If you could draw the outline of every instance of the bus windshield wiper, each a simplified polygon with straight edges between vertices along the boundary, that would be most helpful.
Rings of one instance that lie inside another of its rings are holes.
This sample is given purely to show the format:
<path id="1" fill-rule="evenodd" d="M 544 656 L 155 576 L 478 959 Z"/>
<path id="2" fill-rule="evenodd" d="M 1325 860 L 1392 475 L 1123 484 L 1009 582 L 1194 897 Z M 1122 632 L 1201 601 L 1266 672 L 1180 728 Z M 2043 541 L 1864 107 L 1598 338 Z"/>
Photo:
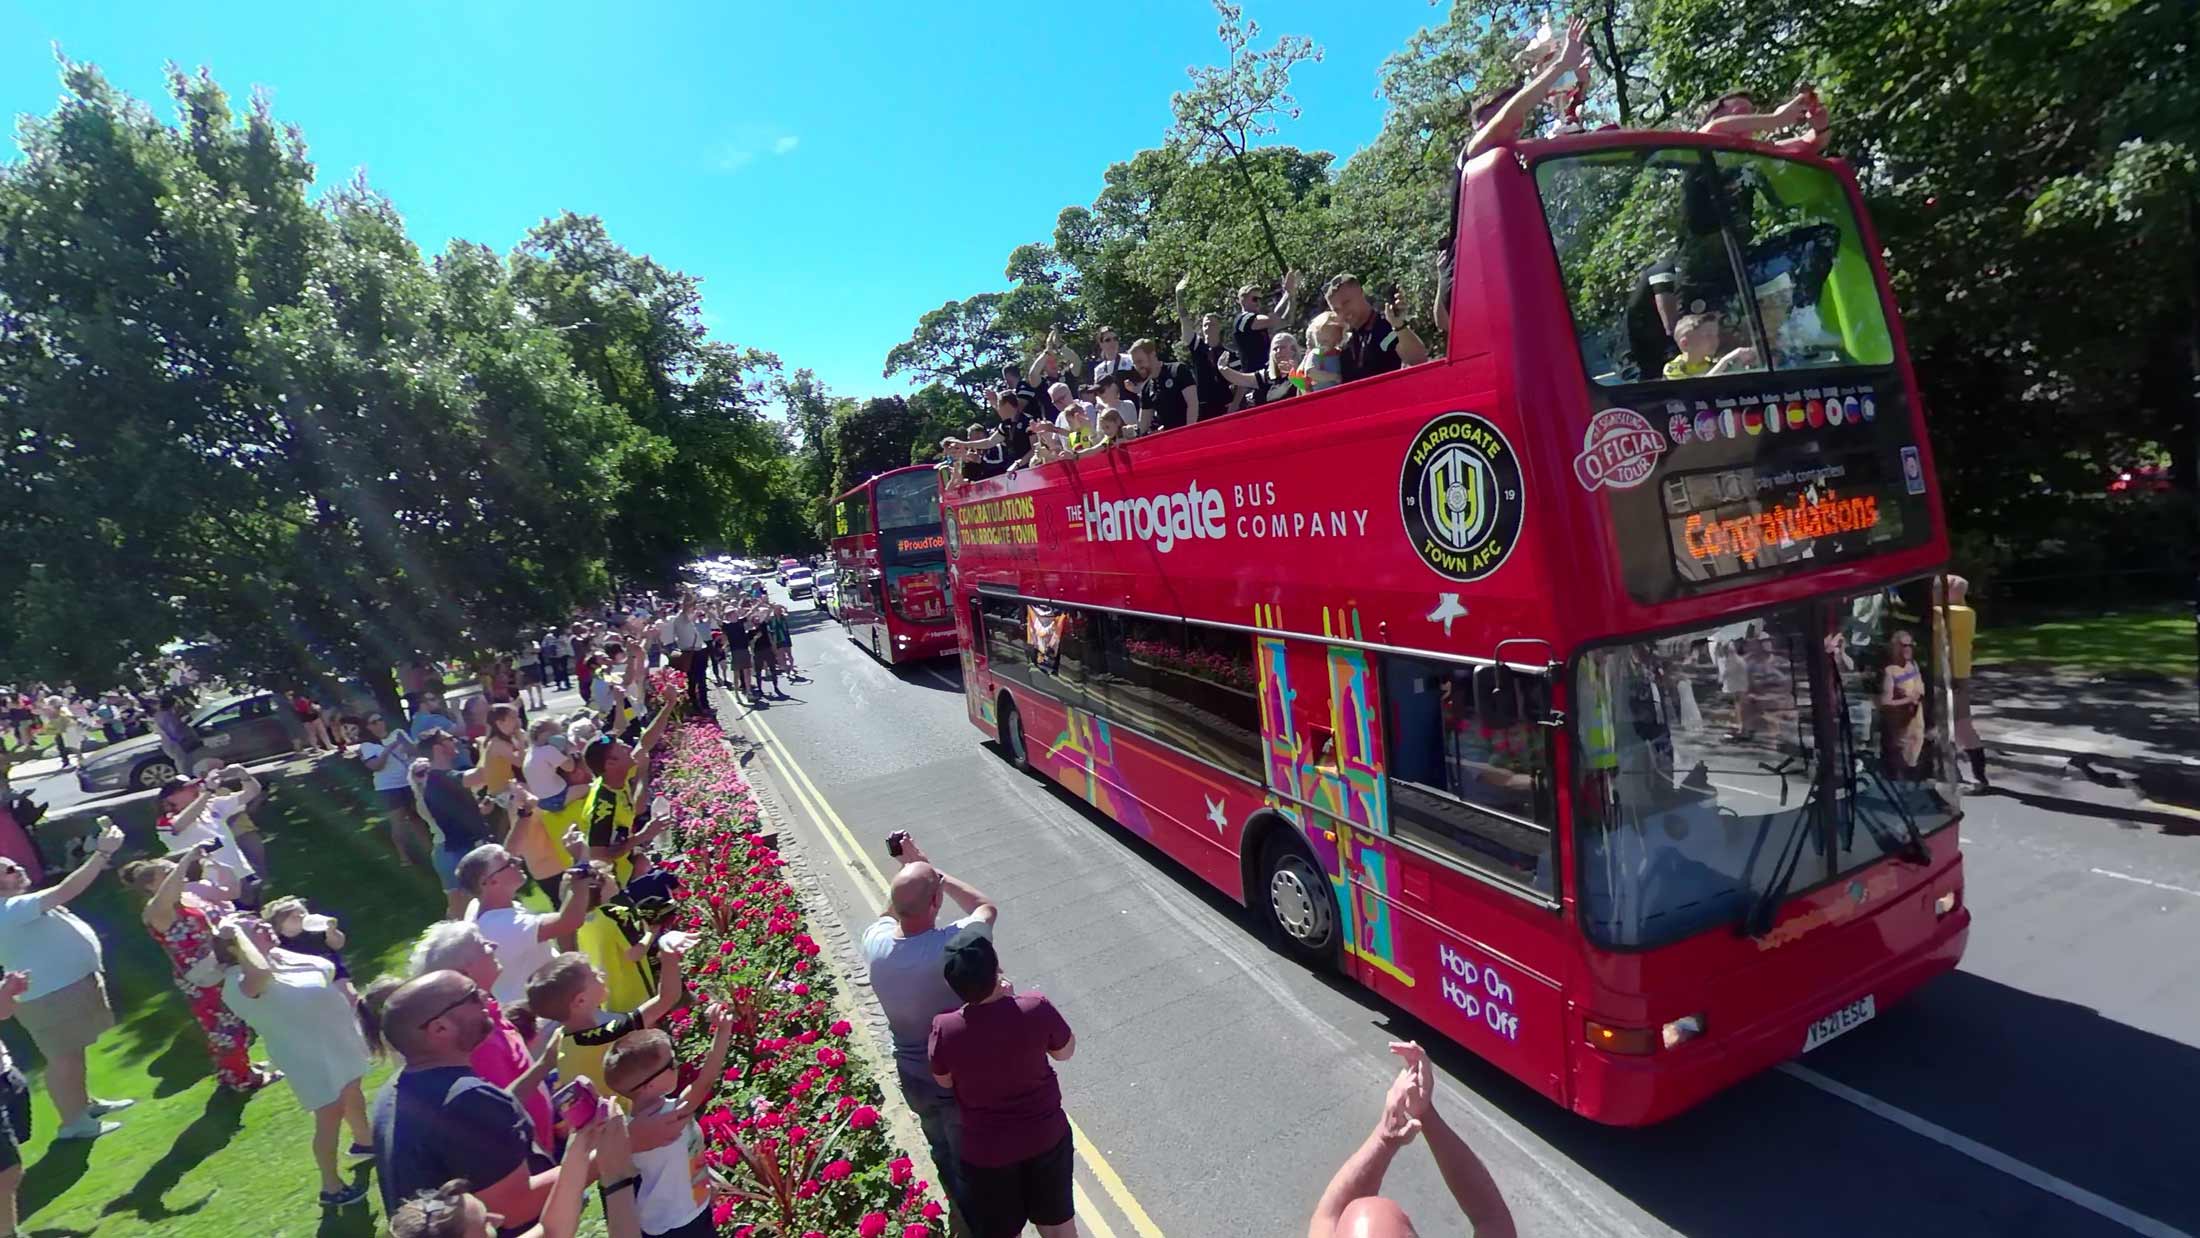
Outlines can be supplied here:
<path id="1" fill-rule="evenodd" d="M 1912 813 L 1879 768 L 1868 767 L 1857 747 L 1846 686 L 1836 672 L 1830 677 L 1835 689 L 1835 706 L 1840 719 L 1841 760 L 1844 772 L 1845 808 L 1860 821 L 1885 853 L 1921 865 L 1930 865 L 1932 857 Z M 1875 788 L 1899 812 L 1907 837 L 1897 836 L 1857 794 L 1857 771 L 1864 767 Z"/>
<path id="2" fill-rule="evenodd" d="M 1771 930 L 1771 922 L 1791 885 L 1811 833 L 1808 827 L 1814 820 L 1823 779 L 1813 778 L 1805 798 L 1796 811 L 1794 822 L 1775 859 L 1770 879 L 1746 910 L 1739 927 L 1743 934 L 1759 938 Z"/>

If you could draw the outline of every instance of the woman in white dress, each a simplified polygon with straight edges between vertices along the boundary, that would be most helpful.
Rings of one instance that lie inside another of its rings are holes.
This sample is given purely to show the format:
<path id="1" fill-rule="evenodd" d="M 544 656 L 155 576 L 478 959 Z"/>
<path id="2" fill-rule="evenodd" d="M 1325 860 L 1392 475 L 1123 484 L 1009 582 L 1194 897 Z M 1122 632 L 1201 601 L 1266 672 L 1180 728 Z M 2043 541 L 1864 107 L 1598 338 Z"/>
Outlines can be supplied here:
<path id="1" fill-rule="evenodd" d="M 214 952 L 226 971 L 223 992 L 226 1005 L 259 1035 L 264 1053 L 286 1077 L 301 1106 L 315 1114 L 313 1150 L 321 1178 L 320 1202 L 327 1207 L 342 1207 L 365 1198 L 366 1182 L 347 1184 L 339 1174 L 337 1143 L 342 1124 L 351 1125 L 353 1156 L 372 1156 L 372 1134 L 361 1084 L 371 1061 L 352 1003 L 334 983 L 334 966 L 326 959 L 281 948 L 271 926 L 254 915 L 226 916 L 216 934 Z"/>

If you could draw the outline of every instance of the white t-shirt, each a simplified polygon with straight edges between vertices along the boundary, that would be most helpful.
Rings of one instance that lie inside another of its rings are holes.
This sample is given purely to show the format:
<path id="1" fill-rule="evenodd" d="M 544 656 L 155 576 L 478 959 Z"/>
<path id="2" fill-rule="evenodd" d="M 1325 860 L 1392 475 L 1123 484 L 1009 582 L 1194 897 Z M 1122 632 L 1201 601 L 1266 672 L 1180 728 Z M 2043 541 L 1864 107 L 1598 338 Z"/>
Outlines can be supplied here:
<path id="1" fill-rule="evenodd" d="M 657 1148 L 633 1152 L 635 1170 L 641 1180 L 637 1190 L 637 1217 L 642 1233 L 668 1233 L 689 1224 L 709 1205 L 711 1181 L 703 1136 L 698 1123 L 690 1118 L 679 1136 Z M 665 1112 L 677 1104 L 676 1097 L 668 1096 L 649 1116 Z"/>
<path id="2" fill-rule="evenodd" d="M 370 741 L 362 742 L 357 750 L 362 762 L 389 755 L 382 767 L 372 771 L 373 787 L 378 791 L 407 789 L 409 769 L 416 747 L 408 740 L 391 745 L 384 745 Z"/>
<path id="3" fill-rule="evenodd" d="M 529 750 L 523 762 L 522 773 L 527 790 L 539 799 L 547 799 L 564 794 L 567 787 L 566 779 L 559 769 L 566 755 L 550 745 L 536 745 Z"/>
<path id="4" fill-rule="evenodd" d="M 524 1001 L 527 981 L 539 967 L 551 960 L 557 953 L 556 940 L 540 940 L 542 926 L 555 917 L 514 906 L 480 912 L 476 923 L 483 936 L 495 945 L 501 970 L 490 990 L 500 1003 L 508 1005 Z"/>
<path id="5" fill-rule="evenodd" d="M 164 846 L 171 851 L 181 851 L 209 841 L 217 844 L 213 856 L 242 876 L 252 875 L 255 871 L 238 846 L 229 822 L 231 818 L 247 810 L 249 798 L 244 792 L 215 796 L 203 812 L 188 826 L 170 831 L 162 831 Z"/>
<path id="6" fill-rule="evenodd" d="M 21 1000 L 36 1000 L 94 974 L 101 967 L 101 942 L 91 928 L 64 907 L 44 908 L 40 894 L 30 893 L 0 899 L 0 971 L 28 970 L 32 979 Z"/>

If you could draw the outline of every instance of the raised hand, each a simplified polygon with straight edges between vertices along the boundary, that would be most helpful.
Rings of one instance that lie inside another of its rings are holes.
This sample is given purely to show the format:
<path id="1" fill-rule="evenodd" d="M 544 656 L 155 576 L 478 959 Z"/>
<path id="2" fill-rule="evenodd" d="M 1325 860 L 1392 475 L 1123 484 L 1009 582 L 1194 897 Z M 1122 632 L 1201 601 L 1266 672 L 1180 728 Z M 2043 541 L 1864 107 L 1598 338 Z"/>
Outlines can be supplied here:
<path id="1" fill-rule="evenodd" d="M 1409 1142 L 1420 1134 L 1421 1122 L 1418 1113 L 1425 1111 L 1426 1101 L 1420 1087 L 1418 1071 L 1410 1064 L 1403 1068 L 1393 1082 L 1386 1097 L 1383 1111 L 1377 1127 L 1378 1137 L 1397 1147 Z"/>
<path id="2" fill-rule="evenodd" d="M 1415 1041 L 1389 1043 L 1389 1050 L 1403 1060 L 1403 1070 L 1412 1072 L 1413 1084 L 1407 1099 L 1411 1105 L 1410 1116 L 1418 1120 L 1426 1117 L 1433 1107 L 1434 1082 L 1433 1069 L 1423 1048 Z"/>
<path id="3" fill-rule="evenodd" d="M 1588 50 L 1586 38 L 1587 24 L 1585 17 L 1577 15 L 1568 21 L 1564 38 L 1558 52 L 1557 61 L 1563 71 L 1579 70 L 1586 61 Z"/>

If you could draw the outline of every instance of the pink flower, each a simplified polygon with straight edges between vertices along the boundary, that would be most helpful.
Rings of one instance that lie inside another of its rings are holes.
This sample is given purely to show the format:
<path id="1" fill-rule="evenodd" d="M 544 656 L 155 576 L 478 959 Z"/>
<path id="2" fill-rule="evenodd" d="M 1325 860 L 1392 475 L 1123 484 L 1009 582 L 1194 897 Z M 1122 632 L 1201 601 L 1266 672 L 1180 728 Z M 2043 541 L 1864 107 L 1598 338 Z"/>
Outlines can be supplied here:
<path id="1" fill-rule="evenodd" d="M 913 1173 L 913 1161 L 906 1156 L 896 1156 L 889 1164 L 891 1184 L 900 1185 L 911 1177 Z"/>
<path id="2" fill-rule="evenodd" d="M 849 1115 L 849 1122 L 852 1127 L 859 1129 L 867 1129 L 877 1124 L 880 1116 L 878 1112 L 874 1107 L 867 1105 L 861 1105 L 853 1110 Z"/>
<path id="3" fill-rule="evenodd" d="M 903 1230 L 902 1238 L 930 1238 L 931 1231 L 927 1225 L 916 1223 L 912 1223 Z"/>
<path id="4" fill-rule="evenodd" d="M 837 1069 L 846 1063 L 846 1054 L 839 1049 L 829 1046 L 818 1048 L 817 1059 L 824 1066 Z"/>
<path id="5" fill-rule="evenodd" d="M 859 1221 L 858 1232 L 859 1238 L 880 1238 L 888 1226 L 889 1220 L 885 1212 L 873 1211 L 864 1215 Z"/>
<path id="6" fill-rule="evenodd" d="M 806 982 L 797 982 L 791 986 L 791 992 L 798 996 L 808 996 L 810 989 Z"/>
<path id="7" fill-rule="evenodd" d="M 849 1035 L 852 1030 L 852 1026 L 847 1020 L 836 1020 L 828 1029 L 831 1034 L 837 1037 L 843 1037 Z"/>
<path id="8" fill-rule="evenodd" d="M 826 1181 L 839 1181 L 847 1178 L 853 1172 L 854 1166 L 849 1160 L 842 1158 L 833 1161 L 824 1166 L 819 1175 Z"/>
<path id="9" fill-rule="evenodd" d="M 943 1210 L 940 1204 L 935 1201 L 927 1200 L 921 1209 L 921 1214 L 928 1220 L 937 1220 L 942 1214 Z"/>

